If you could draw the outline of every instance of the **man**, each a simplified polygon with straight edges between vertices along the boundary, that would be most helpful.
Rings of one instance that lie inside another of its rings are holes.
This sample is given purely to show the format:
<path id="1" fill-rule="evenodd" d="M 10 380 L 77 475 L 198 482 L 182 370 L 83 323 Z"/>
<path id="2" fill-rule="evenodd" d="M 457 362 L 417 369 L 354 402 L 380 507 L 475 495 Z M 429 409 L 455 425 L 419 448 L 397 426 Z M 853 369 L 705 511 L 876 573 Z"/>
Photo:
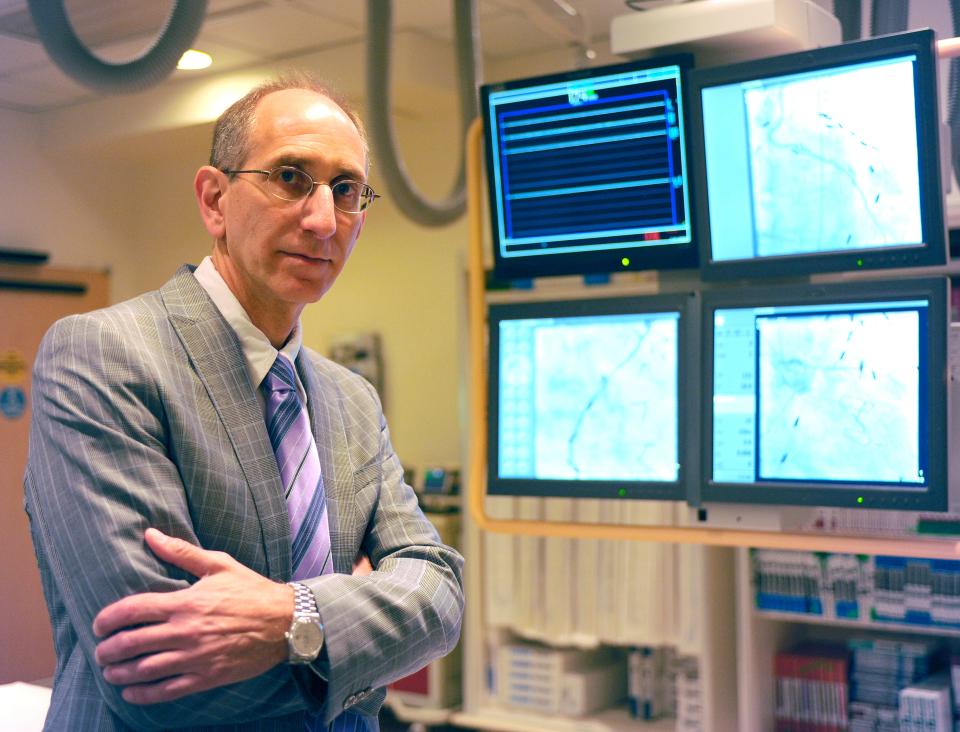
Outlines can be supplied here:
<path id="1" fill-rule="evenodd" d="M 240 730 L 376 730 L 383 686 L 449 651 L 458 639 L 462 609 L 461 557 L 441 543 L 402 478 L 376 394 L 364 380 L 301 346 L 300 313 L 333 285 L 360 234 L 373 192 L 366 184 L 367 149 L 358 118 L 329 91 L 301 78 L 263 85 L 232 106 L 217 122 L 210 164 L 197 171 L 195 189 L 203 222 L 214 240 L 213 254 L 196 269 L 184 266 L 162 289 L 104 310 L 59 321 L 44 338 L 34 370 L 34 408 L 25 485 L 26 505 L 59 655 L 47 730 L 210 728 Z M 373 571 L 350 573 L 360 555 Z"/>

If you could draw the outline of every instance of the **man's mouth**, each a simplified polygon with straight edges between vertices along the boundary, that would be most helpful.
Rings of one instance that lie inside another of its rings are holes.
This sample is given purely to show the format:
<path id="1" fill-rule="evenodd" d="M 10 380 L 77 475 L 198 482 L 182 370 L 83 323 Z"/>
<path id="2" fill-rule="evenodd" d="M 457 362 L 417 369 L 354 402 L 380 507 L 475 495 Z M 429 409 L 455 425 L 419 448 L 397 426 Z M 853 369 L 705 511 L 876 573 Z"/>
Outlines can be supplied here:
<path id="1" fill-rule="evenodd" d="M 290 257 L 309 263 L 314 263 L 316 264 L 333 261 L 328 258 L 320 256 L 313 256 L 296 252 L 284 251 L 283 254 Z"/>

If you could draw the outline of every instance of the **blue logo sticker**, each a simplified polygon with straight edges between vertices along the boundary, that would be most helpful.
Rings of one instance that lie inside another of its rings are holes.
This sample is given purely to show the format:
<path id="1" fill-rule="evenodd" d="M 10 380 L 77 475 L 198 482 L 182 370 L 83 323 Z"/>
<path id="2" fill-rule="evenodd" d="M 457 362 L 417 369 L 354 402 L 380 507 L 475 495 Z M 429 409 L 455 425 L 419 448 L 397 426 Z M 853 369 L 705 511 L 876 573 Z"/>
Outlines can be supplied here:
<path id="1" fill-rule="evenodd" d="M 17 419 L 23 414 L 26 404 L 26 396 L 24 390 L 18 387 L 11 386 L 0 389 L 0 412 L 8 419 Z"/>

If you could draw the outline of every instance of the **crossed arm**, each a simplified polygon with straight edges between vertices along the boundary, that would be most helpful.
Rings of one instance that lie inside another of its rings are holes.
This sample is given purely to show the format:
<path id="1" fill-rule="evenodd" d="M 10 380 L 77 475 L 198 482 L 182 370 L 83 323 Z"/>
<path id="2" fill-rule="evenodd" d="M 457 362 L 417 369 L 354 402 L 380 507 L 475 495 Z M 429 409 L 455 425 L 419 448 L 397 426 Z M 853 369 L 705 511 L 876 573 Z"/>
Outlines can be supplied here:
<path id="1" fill-rule="evenodd" d="M 133 704 L 151 704 L 175 700 L 181 697 L 259 676 L 287 659 L 285 633 L 291 622 L 294 607 L 293 588 L 266 578 L 239 563 L 225 553 L 204 550 L 154 529 L 147 529 L 144 540 L 157 557 L 201 579 L 188 587 L 174 592 L 134 594 L 120 600 L 101 610 L 93 620 L 93 632 L 100 638 L 94 658 L 102 667 L 105 681 L 123 687 L 122 697 Z"/>
<path id="2" fill-rule="evenodd" d="M 272 581 L 244 566 L 225 553 L 205 550 L 152 528 L 145 532 L 146 543 L 157 557 L 201 579 L 188 588 L 168 593 L 143 593 L 129 596 L 108 606 L 94 618 L 93 631 L 99 639 L 95 656 L 108 683 L 123 686 L 122 697 L 133 704 L 155 704 L 258 676 L 287 659 L 285 634 L 291 623 L 294 605 L 293 589 L 288 585 Z M 360 557 L 354 567 L 354 575 L 368 575 L 372 568 L 366 557 Z"/>

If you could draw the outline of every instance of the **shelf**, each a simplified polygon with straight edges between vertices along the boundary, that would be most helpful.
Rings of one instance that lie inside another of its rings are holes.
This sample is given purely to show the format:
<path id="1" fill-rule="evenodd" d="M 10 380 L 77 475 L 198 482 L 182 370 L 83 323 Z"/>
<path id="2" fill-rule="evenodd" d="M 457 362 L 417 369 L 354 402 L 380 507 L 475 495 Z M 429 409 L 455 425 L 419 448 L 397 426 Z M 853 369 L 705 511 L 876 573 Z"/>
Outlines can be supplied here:
<path id="1" fill-rule="evenodd" d="M 602 711 L 583 718 L 577 719 L 555 716 L 525 714 L 498 708 L 482 708 L 474 712 L 457 712 L 451 715 L 450 722 L 457 725 L 490 732 L 675 732 L 676 720 L 671 718 L 649 722 L 632 718 L 624 708 L 616 708 Z"/>
<path id="2" fill-rule="evenodd" d="M 407 723 L 418 723 L 426 725 L 436 725 L 449 723 L 454 712 L 450 709 L 422 707 L 415 706 L 407 703 L 396 694 L 388 690 L 386 704 L 399 721 Z"/>
<path id="3" fill-rule="evenodd" d="M 891 622 L 860 620 L 832 619 L 809 614 L 768 611 L 761 611 L 754 609 L 753 613 L 756 618 L 783 622 L 800 623 L 811 625 L 853 628 L 861 630 L 869 630 L 951 637 L 960 637 L 960 628 L 955 628 Z"/>

